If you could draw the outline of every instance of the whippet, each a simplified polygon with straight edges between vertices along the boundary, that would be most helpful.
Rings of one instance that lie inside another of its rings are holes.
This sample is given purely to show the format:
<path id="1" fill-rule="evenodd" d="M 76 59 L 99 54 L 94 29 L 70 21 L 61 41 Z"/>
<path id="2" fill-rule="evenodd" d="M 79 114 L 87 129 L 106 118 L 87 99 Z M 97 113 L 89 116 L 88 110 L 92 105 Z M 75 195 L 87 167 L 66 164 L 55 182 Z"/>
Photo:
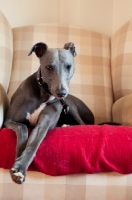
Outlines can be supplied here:
<path id="1" fill-rule="evenodd" d="M 74 43 L 69 43 L 65 44 L 63 49 L 58 48 L 54 49 L 50 49 L 45 43 L 36 43 L 31 49 L 28 55 L 30 56 L 34 51 L 40 61 L 40 65 L 39 70 L 30 76 L 22 82 L 16 91 L 13 95 L 11 99 L 10 107 L 7 113 L 4 125 L 9 128 L 15 131 L 17 138 L 16 155 L 16 159 L 14 164 L 10 171 L 11 176 L 13 181 L 19 184 L 23 183 L 25 179 L 27 169 L 30 164 L 35 156 L 37 150 L 40 144 L 47 134 L 48 130 L 64 124 L 75 125 L 94 124 L 94 118 L 93 114 L 89 108 L 80 100 L 72 95 L 68 94 L 69 86 L 69 82 L 73 75 L 74 71 L 74 57 L 76 54 Z M 32 132 L 28 138 L 28 128 L 32 128 Z"/>

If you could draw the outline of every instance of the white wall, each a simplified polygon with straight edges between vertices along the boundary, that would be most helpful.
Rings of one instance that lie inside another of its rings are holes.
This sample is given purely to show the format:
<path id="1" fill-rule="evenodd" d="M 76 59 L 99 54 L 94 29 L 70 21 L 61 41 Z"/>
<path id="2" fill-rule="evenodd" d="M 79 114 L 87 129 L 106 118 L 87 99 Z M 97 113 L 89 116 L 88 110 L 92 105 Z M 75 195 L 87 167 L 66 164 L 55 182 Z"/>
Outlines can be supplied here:
<path id="1" fill-rule="evenodd" d="M 69 23 L 73 25 L 81 26 L 92 30 L 107 34 L 107 35 L 111 35 L 112 31 L 112 18 L 113 0 L 0 0 L 0 8 L 3 12 L 7 18 L 12 27 L 16 27 L 34 24 L 37 23 L 47 23 L 52 22 Z"/>
<path id="2" fill-rule="evenodd" d="M 111 35 L 117 31 L 122 25 L 132 18 L 132 0 L 0 0 L 0 8 L 3 12 L 7 18 L 12 27 L 16 27 L 35 24 L 36 23 L 48 23 L 53 22 L 68 23 L 80 26 L 109 35 Z"/>
<path id="3" fill-rule="evenodd" d="M 113 22 L 112 33 L 115 33 L 118 29 L 119 28 L 125 23 L 132 18 L 132 0 L 113 0 Z"/>

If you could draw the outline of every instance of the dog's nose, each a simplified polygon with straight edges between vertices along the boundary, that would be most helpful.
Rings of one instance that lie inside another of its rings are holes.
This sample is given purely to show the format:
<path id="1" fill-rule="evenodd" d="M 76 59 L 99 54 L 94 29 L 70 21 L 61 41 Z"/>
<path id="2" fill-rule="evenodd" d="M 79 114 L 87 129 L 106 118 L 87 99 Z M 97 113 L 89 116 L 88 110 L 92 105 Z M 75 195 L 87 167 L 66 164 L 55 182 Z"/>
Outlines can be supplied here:
<path id="1" fill-rule="evenodd" d="M 64 91 L 60 91 L 62 92 L 57 92 L 57 96 L 60 98 L 65 97 L 66 96 L 66 92 Z"/>

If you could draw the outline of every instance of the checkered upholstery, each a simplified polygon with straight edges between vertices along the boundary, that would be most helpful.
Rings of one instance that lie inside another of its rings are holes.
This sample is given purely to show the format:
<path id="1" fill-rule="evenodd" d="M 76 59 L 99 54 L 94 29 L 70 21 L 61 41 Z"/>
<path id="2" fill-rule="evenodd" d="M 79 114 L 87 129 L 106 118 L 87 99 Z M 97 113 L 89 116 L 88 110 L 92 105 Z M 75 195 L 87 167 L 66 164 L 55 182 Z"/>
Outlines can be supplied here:
<path id="1" fill-rule="evenodd" d="M 17 28 L 13 29 L 14 43 L 14 51 L 13 66 L 8 94 L 10 97 L 22 81 L 39 68 L 39 62 L 35 55 L 28 57 L 27 55 L 31 47 L 36 43 L 42 41 L 47 43 L 49 47 L 63 47 L 64 43 L 72 41 L 75 43 L 78 55 L 75 59 L 76 69 L 70 85 L 70 92 L 83 100 L 93 112 L 97 123 L 105 121 L 111 121 L 111 110 L 113 102 L 111 81 L 110 54 L 110 38 L 104 35 L 91 31 L 75 27 L 59 25 L 50 25 L 40 25 Z M 0 200 L 31 200 L 35 199 L 44 200 L 89 200 L 109 200 L 113 199 L 120 200 L 128 200 L 132 199 L 132 175 L 123 175 L 116 173 L 103 173 L 87 175 L 86 174 L 72 175 L 57 177 L 48 176 L 41 173 L 28 171 L 26 181 L 23 185 L 17 185 L 12 182 L 8 170 L 0 169 Z M 114 119 L 118 120 L 122 113 L 126 111 L 125 106 L 131 105 L 131 67 L 131 28 L 132 26 L 130 21 L 117 32 L 112 39 L 112 75 L 115 100 L 119 99 L 113 106 Z M 9 82 L 12 63 L 12 31 L 7 21 L 0 11 L 0 81 L 6 90 L 7 91 Z M 132 116 L 127 114 L 127 121 Z"/>
<path id="2" fill-rule="evenodd" d="M 112 56 L 111 61 L 112 59 L 112 64 L 111 68 L 112 72 L 113 88 L 115 102 L 112 110 L 113 120 L 122 124 L 132 126 L 132 75 L 132 20 L 130 20 L 124 25 L 116 32 L 112 38 Z"/>
<path id="3" fill-rule="evenodd" d="M 11 73 L 12 64 L 13 50 L 13 44 L 12 33 L 12 29 L 11 29 L 9 24 L 5 17 L 0 10 L 0 82 L 3 86 L 6 91 L 7 91 L 9 84 Z"/>
<path id="4" fill-rule="evenodd" d="M 116 173 L 103 173 L 88 175 L 83 174 L 79 175 L 75 175 L 55 177 L 45 175 L 41 173 L 35 172 L 28 172 L 27 176 L 26 181 L 23 185 L 19 185 L 12 183 L 7 170 L 0 169 L 0 200 L 31 200 L 35 199 L 42 200 L 74 200 L 72 199 L 79 200 L 117 200 L 132 200 L 132 175 L 126 176 Z"/>
<path id="5" fill-rule="evenodd" d="M 21 28 L 17 28 L 13 29 L 14 43 L 14 51 L 13 66 L 10 84 L 9 91 L 9 96 L 11 96 L 21 82 L 39 68 L 39 63 L 38 59 L 34 54 L 29 57 L 27 56 L 29 51 L 34 44 L 38 42 L 46 42 L 50 48 L 63 48 L 64 44 L 68 42 L 74 42 L 77 50 L 77 57 L 75 57 L 75 64 L 76 68 L 75 73 L 71 81 L 70 88 L 70 93 L 78 97 L 84 101 L 94 113 L 96 122 L 97 123 L 105 121 L 111 121 L 111 109 L 113 101 L 112 92 L 110 69 L 110 37 L 94 32 L 88 30 L 60 25 L 37 25 L 35 26 L 30 26 Z"/>
<path id="6" fill-rule="evenodd" d="M 2 127 L 4 119 L 4 114 L 7 110 L 9 106 L 9 100 L 5 91 L 5 90 L 1 84 L 0 85 L 0 129 Z"/>
<path id="7" fill-rule="evenodd" d="M 132 93 L 132 20 L 130 20 L 123 26 L 118 30 L 112 38 L 111 45 L 112 43 L 112 59 L 111 57 L 112 63 L 112 70 L 113 88 L 114 96 L 115 100 L 116 100 L 124 96 Z"/>
<path id="8" fill-rule="evenodd" d="M 121 98 L 114 103 L 112 111 L 113 113 L 113 120 L 124 125 L 132 126 L 132 93 L 130 94 L 125 96 Z"/>

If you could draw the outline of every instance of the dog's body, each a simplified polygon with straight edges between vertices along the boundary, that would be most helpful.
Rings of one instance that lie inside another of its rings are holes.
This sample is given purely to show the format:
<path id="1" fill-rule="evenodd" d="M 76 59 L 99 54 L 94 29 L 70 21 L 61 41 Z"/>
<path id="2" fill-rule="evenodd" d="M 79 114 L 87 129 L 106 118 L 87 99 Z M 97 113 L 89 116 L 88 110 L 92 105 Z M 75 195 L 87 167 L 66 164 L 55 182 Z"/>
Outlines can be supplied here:
<path id="1" fill-rule="evenodd" d="M 35 73 L 29 77 L 24 81 L 22 83 L 14 94 L 11 100 L 11 104 L 7 114 L 5 122 L 5 126 L 12 129 L 16 132 L 17 137 L 16 158 L 15 163 L 13 167 L 10 171 L 11 175 L 13 181 L 20 184 L 25 180 L 26 171 L 33 159 L 40 144 L 45 137 L 48 130 L 60 125 L 66 124 L 73 125 L 90 124 L 94 124 L 94 117 L 92 113 L 88 107 L 80 100 L 72 95 L 68 95 L 68 88 L 69 82 L 74 72 L 74 62 L 73 58 L 76 54 L 74 45 L 73 43 L 69 43 L 64 46 L 64 49 L 48 49 L 47 45 L 43 43 L 37 43 L 30 51 L 29 55 L 34 51 L 40 60 L 40 69 Z M 69 111 L 66 115 L 60 101 L 65 98 L 65 102 L 69 105 Z M 32 127 L 33 129 L 28 139 L 28 131 L 27 127 Z M 40 85 L 40 78 L 43 83 Z"/>

